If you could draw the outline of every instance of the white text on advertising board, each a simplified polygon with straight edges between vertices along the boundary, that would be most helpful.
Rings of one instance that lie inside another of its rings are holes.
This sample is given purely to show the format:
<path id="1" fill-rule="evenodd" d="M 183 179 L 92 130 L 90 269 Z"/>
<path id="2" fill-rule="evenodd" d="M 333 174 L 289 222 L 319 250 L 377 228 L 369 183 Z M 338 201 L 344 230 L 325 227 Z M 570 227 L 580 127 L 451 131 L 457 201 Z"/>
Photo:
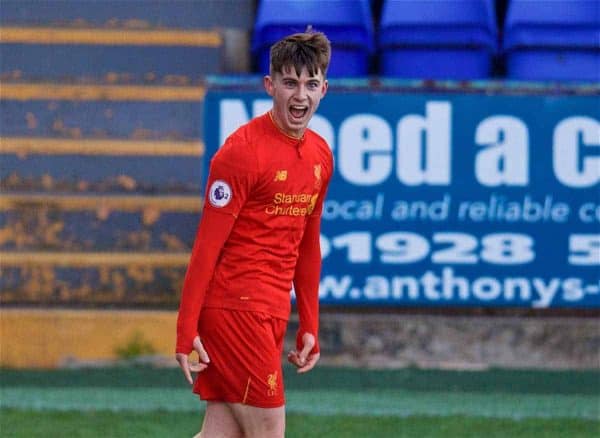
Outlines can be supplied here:
<path id="1" fill-rule="evenodd" d="M 460 145 L 452 144 L 452 123 L 453 107 L 450 101 L 427 101 L 421 114 L 402 114 L 394 124 L 376 114 L 356 113 L 343 120 L 336 129 L 330 121 L 321 115 L 314 116 L 310 126 L 326 139 L 334 151 L 338 173 L 348 183 L 358 186 L 373 186 L 381 184 L 393 177 L 406 186 L 449 186 L 452 182 L 452 165 L 453 154 L 460 154 Z M 527 186 L 530 181 L 530 143 L 528 126 L 516 116 L 499 114 L 484 118 L 477 126 L 473 135 L 474 144 L 479 148 L 473 164 L 473 170 L 476 181 L 484 187 L 512 186 L 517 187 Z M 559 121 L 552 129 L 552 171 L 556 181 L 569 188 L 588 188 L 600 183 L 600 157 L 594 148 L 600 147 L 600 121 L 586 116 L 571 116 Z M 226 137 L 242 124 L 270 109 L 272 102 L 268 99 L 257 99 L 253 101 L 251 114 L 242 99 L 222 99 L 219 104 L 219 143 L 223 144 Z"/>

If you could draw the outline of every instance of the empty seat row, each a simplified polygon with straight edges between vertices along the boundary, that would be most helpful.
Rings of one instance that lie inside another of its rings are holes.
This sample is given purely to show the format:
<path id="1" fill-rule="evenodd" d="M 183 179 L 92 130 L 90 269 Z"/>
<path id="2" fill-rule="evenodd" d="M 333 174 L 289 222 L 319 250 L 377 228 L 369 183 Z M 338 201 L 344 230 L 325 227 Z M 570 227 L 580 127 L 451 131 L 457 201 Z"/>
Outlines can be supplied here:
<path id="1" fill-rule="evenodd" d="M 269 49 L 274 42 L 291 33 L 302 32 L 309 25 L 326 34 L 334 46 L 329 72 L 329 76 L 342 76 L 349 75 L 362 76 L 367 74 L 368 60 L 374 51 L 374 32 L 369 0 L 336 0 L 324 1 L 302 0 L 262 0 L 259 5 L 253 40 L 253 49 L 260 71 L 265 72 L 269 71 Z"/>
<path id="2" fill-rule="evenodd" d="M 384 0 L 378 27 L 375 30 L 370 0 L 260 0 L 255 25 L 252 48 L 258 70 L 263 73 L 269 72 L 269 47 L 285 34 L 304 31 L 309 24 L 316 30 L 324 32 L 332 42 L 333 51 L 329 77 L 364 76 L 370 73 L 370 66 L 376 54 L 379 62 L 377 73 L 386 77 L 442 79 L 478 79 L 491 77 L 494 60 L 501 59 L 506 67 L 506 76 L 511 79 L 526 80 L 571 80 L 600 81 L 600 3 L 595 0 L 511 0 L 503 29 L 498 30 L 494 0 Z"/>
<path id="3" fill-rule="evenodd" d="M 383 9 L 379 37 L 379 47 L 381 51 L 381 61 L 380 72 L 385 76 L 440 79 L 476 79 L 490 77 L 491 61 L 497 50 L 497 30 L 492 0 L 441 0 L 435 1 L 405 0 L 385 2 Z"/>
<path id="4" fill-rule="evenodd" d="M 560 0 L 550 1 L 528 0 L 511 0 L 506 19 L 503 46 L 506 56 L 506 68 L 509 77 L 528 80 L 553 80 L 572 79 L 588 81 L 600 81 L 600 2 L 596 0 Z"/>

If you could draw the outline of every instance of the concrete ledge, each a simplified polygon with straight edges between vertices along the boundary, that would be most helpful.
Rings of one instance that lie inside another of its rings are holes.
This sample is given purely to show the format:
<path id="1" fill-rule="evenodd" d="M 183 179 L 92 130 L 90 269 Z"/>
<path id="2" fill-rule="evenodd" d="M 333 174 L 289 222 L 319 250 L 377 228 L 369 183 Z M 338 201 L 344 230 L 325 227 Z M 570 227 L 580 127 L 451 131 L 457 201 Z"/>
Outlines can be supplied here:
<path id="1" fill-rule="evenodd" d="M 423 368 L 480 369 L 491 367 L 553 369 L 600 369 L 600 322 L 595 318 L 563 317 L 501 317 L 324 313 L 321 318 L 322 364 L 370 368 L 398 368 L 412 366 Z M 3 309 L 0 318 L 0 366 L 22 368 L 52 368 L 77 363 L 94 363 L 103 364 L 118 359 L 117 349 L 124 347 L 137 337 L 152 346 L 159 363 L 175 365 L 173 358 L 176 326 L 176 311 L 65 310 L 57 309 Z M 298 318 L 293 314 L 287 333 L 285 351 L 293 348 Z"/>
<path id="2" fill-rule="evenodd" d="M 477 369 L 496 367 L 555 369 L 600 369 L 600 322 L 597 318 L 585 317 L 522 317 L 496 316 L 490 317 L 468 316 L 374 314 L 341 314 L 322 314 L 320 336 L 324 361 L 336 365 L 381 368 L 396 368 L 410 366 L 426 368 Z"/>

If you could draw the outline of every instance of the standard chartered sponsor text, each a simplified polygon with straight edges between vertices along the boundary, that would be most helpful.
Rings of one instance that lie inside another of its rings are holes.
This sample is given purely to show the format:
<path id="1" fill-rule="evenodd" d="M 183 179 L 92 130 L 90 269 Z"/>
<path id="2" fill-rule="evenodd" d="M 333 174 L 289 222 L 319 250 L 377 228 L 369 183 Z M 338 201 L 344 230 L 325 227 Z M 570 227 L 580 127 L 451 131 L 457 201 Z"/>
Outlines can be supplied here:
<path id="1" fill-rule="evenodd" d="M 588 295 L 600 296 L 600 280 L 586 284 L 581 278 L 573 277 L 534 277 L 516 276 L 504 277 L 482 276 L 474 278 L 458 275 L 452 267 L 444 267 L 439 270 L 428 270 L 415 275 L 397 276 L 372 275 L 365 277 L 361 284 L 357 284 L 352 275 L 324 275 L 321 280 L 319 294 L 321 300 L 342 301 L 377 301 L 386 302 L 395 301 L 403 303 L 417 302 L 424 303 L 448 303 L 460 301 L 483 304 L 494 301 L 510 305 L 522 304 L 536 308 L 550 307 L 555 301 L 574 302 L 581 301 Z"/>
<path id="2" fill-rule="evenodd" d="M 304 203 L 310 202 L 313 195 L 312 193 L 294 193 L 290 194 L 288 193 L 276 192 L 273 198 L 273 203 L 276 204 Z"/>
<path id="3" fill-rule="evenodd" d="M 265 208 L 265 212 L 270 215 L 301 216 L 310 215 L 314 208 L 319 194 L 303 193 L 295 193 L 291 194 L 278 192 L 273 197 L 272 203 Z"/>

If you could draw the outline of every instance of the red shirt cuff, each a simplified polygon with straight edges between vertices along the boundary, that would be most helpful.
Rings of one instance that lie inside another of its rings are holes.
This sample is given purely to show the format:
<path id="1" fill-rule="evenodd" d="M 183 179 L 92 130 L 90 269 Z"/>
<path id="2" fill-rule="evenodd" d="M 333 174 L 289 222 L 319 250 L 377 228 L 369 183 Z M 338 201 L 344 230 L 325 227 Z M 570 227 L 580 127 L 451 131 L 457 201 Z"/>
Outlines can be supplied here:
<path id="1" fill-rule="evenodd" d="M 302 340 L 302 336 L 306 333 L 308 333 L 312 334 L 315 338 L 315 345 L 311 351 L 310 354 L 316 354 L 320 352 L 320 347 L 318 338 L 318 334 L 312 333 L 305 330 L 298 330 L 296 337 L 296 349 L 297 351 L 301 351 L 303 349 L 304 345 Z"/>

